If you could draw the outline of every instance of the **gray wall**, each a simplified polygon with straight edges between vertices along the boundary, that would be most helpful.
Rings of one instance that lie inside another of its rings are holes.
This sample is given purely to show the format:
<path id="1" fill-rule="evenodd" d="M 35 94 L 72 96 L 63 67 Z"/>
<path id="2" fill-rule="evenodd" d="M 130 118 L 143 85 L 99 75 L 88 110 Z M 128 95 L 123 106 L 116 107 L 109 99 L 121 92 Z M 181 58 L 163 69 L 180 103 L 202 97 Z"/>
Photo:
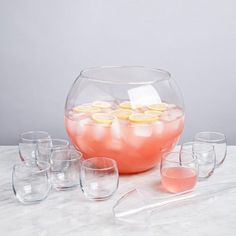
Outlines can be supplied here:
<path id="1" fill-rule="evenodd" d="M 81 69 L 92 66 L 107 65 L 143 65 L 157 67 L 170 71 L 182 90 L 185 99 L 186 113 L 186 126 L 183 140 L 191 139 L 194 133 L 201 130 L 208 130 L 223 131 L 227 136 L 230 144 L 236 144 L 236 111 L 234 102 L 236 101 L 236 4 L 234 0 L 219 1 L 215 0 L 180 0 L 176 1 L 164 0 L 59 0 L 0 0 L 0 128 L 0 144 L 16 144 L 20 132 L 28 130 L 46 130 L 56 137 L 66 137 L 63 122 L 63 114 L 64 104 L 68 90 Z"/>

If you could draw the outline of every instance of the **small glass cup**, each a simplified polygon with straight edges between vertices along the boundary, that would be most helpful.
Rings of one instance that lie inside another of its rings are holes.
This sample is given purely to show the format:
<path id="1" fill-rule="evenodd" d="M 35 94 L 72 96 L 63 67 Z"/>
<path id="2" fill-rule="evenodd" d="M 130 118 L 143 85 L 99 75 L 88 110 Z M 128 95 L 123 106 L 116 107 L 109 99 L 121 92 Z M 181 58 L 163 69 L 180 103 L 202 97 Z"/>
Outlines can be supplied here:
<path id="1" fill-rule="evenodd" d="M 12 186 L 14 194 L 16 197 L 21 203 L 28 204 L 38 203 L 46 199 L 50 191 L 51 187 L 50 179 L 49 174 L 50 168 L 50 164 L 46 162 L 37 162 L 36 166 L 35 162 L 30 165 L 26 165 L 23 163 L 14 165 L 12 175 Z"/>
<path id="2" fill-rule="evenodd" d="M 224 161 L 226 157 L 227 153 L 227 143 L 225 135 L 221 133 L 217 132 L 200 132 L 196 134 L 194 140 L 197 142 L 209 143 L 213 145 L 216 155 L 216 167 L 219 167 Z"/>
<path id="3" fill-rule="evenodd" d="M 80 164 L 82 156 L 82 153 L 78 151 L 71 147 L 65 152 L 62 150 L 54 150 L 52 155 L 50 159 L 51 167 L 51 180 L 53 188 L 54 188 L 59 191 L 68 190 L 76 188 L 80 183 Z"/>
<path id="4" fill-rule="evenodd" d="M 108 199 L 113 196 L 116 191 L 118 187 L 119 181 L 119 175 L 117 165 L 115 160 L 109 158 L 103 157 L 95 157 L 83 161 L 82 164 L 81 169 L 80 182 L 81 188 L 84 194 L 87 198 L 91 200 L 95 200 L 99 201 Z"/>
<path id="5" fill-rule="evenodd" d="M 214 146 L 208 143 L 194 142 L 186 142 L 181 145 L 181 149 L 180 152 L 187 152 L 194 153 L 197 158 L 199 168 L 198 179 L 199 181 L 205 180 L 213 174 L 216 164 L 216 155 L 214 150 Z"/>
<path id="6" fill-rule="evenodd" d="M 43 161 L 50 162 L 51 157 L 55 158 L 62 159 L 67 155 L 69 147 L 69 143 L 67 140 L 61 139 L 41 139 L 43 140 L 39 140 L 37 146 L 37 160 L 39 161 Z"/>
<path id="7" fill-rule="evenodd" d="M 19 153 L 20 159 L 26 163 L 31 163 L 36 161 L 37 151 L 37 145 L 39 140 L 46 140 L 50 141 L 51 137 L 50 136 L 47 132 L 43 131 L 29 131 L 21 134 L 20 133 L 19 142 Z"/>
<path id="8" fill-rule="evenodd" d="M 198 167 L 197 158 L 194 153 L 186 152 L 180 152 L 170 152 L 166 154 L 162 157 L 160 169 L 161 177 L 161 181 L 164 188 L 169 192 L 173 193 L 184 192 L 192 189 L 196 185 L 198 176 Z"/>

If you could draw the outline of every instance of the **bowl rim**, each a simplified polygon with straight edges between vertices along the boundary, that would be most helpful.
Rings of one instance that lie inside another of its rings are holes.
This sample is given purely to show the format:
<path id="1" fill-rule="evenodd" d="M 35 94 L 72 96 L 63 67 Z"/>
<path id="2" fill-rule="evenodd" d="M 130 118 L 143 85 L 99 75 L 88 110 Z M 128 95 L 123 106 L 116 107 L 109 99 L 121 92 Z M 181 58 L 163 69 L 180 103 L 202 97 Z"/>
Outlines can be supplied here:
<path id="1" fill-rule="evenodd" d="M 85 69 L 80 72 L 79 77 L 85 78 L 92 81 L 104 83 L 117 84 L 152 84 L 157 82 L 166 81 L 171 79 L 171 73 L 165 70 L 152 67 L 135 65 L 133 66 L 123 65 L 120 66 L 106 66 L 90 67 Z M 159 76 L 158 75 L 156 79 L 151 80 L 135 81 L 131 81 L 127 80 L 123 81 L 119 80 L 110 80 L 102 78 L 96 78 L 96 76 L 90 76 L 86 75 L 87 72 L 103 70 L 107 70 L 108 69 L 131 69 L 144 70 L 148 72 L 150 72 L 150 71 L 159 73 Z M 157 78 L 159 77 L 160 77 L 160 73 L 162 78 Z"/>

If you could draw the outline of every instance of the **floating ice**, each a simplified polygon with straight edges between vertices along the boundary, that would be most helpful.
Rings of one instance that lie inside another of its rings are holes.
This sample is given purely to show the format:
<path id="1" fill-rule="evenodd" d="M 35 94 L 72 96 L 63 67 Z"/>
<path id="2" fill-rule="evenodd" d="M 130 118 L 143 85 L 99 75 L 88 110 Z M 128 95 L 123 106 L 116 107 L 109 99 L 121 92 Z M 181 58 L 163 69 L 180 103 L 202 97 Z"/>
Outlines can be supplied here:
<path id="1" fill-rule="evenodd" d="M 78 131 L 80 131 L 82 134 L 85 130 L 87 125 L 91 124 L 91 119 L 87 117 L 85 118 L 80 120 L 78 123 L 77 127 Z"/>
<path id="2" fill-rule="evenodd" d="M 181 110 L 177 109 L 170 109 L 170 110 L 163 112 L 160 117 L 161 119 L 161 120 L 165 121 L 169 122 L 167 121 L 172 121 L 182 116 L 183 114 L 183 112 Z"/>
<path id="3" fill-rule="evenodd" d="M 134 133 L 136 136 L 145 137 L 150 137 L 152 134 L 152 126 L 150 125 L 136 125 L 133 127 Z"/>
<path id="4" fill-rule="evenodd" d="M 100 124 L 95 124 L 97 125 L 93 125 L 93 131 L 92 135 L 95 140 L 99 140 L 103 138 L 105 134 L 105 129 L 104 125 Z"/>
<path id="5" fill-rule="evenodd" d="M 172 109 L 170 110 L 171 114 L 177 118 L 181 117 L 182 115 L 183 117 L 183 111 L 181 109 L 175 108 L 176 109 Z"/>
<path id="6" fill-rule="evenodd" d="M 176 131 L 180 128 L 181 124 L 181 120 L 179 119 L 177 119 L 169 123 L 168 124 L 168 129 L 171 131 L 169 132 L 173 131 Z"/>
<path id="7" fill-rule="evenodd" d="M 69 115 L 70 119 L 75 120 L 79 120 L 84 118 L 85 116 L 85 114 L 84 113 L 80 113 L 70 112 Z"/>
<path id="8" fill-rule="evenodd" d="M 118 140 L 113 140 L 115 139 L 108 141 L 106 145 L 106 147 L 108 150 L 117 151 L 122 151 L 123 148 L 122 141 Z"/>
<path id="9" fill-rule="evenodd" d="M 90 118 L 86 117 L 88 118 L 81 119 L 79 122 L 81 126 L 84 126 L 90 124 L 91 121 Z"/>
<path id="10" fill-rule="evenodd" d="M 118 121 L 114 121 L 111 126 L 111 131 L 112 137 L 117 138 L 115 139 L 120 139 L 121 137 L 121 125 L 119 121 L 117 120 Z"/>
<path id="11" fill-rule="evenodd" d="M 163 113 L 160 118 L 162 119 L 160 120 L 167 121 L 172 121 L 181 117 L 182 115 L 183 117 L 183 111 L 179 109 L 175 108 L 176 109 L 171 109 L 167 111 L 163 112 Z"/>
<path id="12" fill-rule="evenodd" d="M 175 120 L 176 118 L 173 114 L 168 111 L 164 112 L 160 117 L 160 119 L 163 121 L 167 121 L 167 122 Z"/>
<path id="13" fill-rule="evenodd" d="M 155 131 L 156 134 L 163 134 L 164 130 L 164 126 L 165 127 L 163 122 L 159 121 L 158 121 L 154 123 Z"/>

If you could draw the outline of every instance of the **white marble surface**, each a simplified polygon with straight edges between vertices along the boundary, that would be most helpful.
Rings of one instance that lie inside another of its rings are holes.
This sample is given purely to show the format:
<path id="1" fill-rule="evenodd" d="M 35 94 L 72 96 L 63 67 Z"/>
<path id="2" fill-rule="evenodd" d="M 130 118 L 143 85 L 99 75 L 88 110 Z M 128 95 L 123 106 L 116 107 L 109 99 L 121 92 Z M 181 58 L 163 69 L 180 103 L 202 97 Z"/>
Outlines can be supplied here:
<path id="1" fill-rule="evenodd" d="M 200 204 L 196 206 L 189 205 L 189 213 L 182 219 L 178 215 L 177 210 L 170 211 L 170 221 L 163 224 L 159 224 L 158 220 L 161 215 L 156 214 L 154 223 L 149 225 L 131 225 L 127 223 L 116 222 L 113 218 L 111 209 L 118 198 L 128 190 L 134 187 L 141 188 L 148 196 L 157 197 L 160 195 L 159 173 L 158 168 L 152 170 L 148 172 L 133 176 L 122 176 L 120 179 L 120 186 L 118 191 L 112 199 L 102 202 L 92 202 L 85 199 L 80 189 L 67 192 L 60 192 L 52 191 L 49 196 L 44 202 L 34 205 L 23 205 L 16 201 L 13 194 L 11 186 L 11 171 L 13 164 L 20 161 L 18 156 L 17 147 L 10 146 L 0 147 L 0 235 L 35 235 L 45 236 L 64 235 L 70 236 L 75 235 L 85 236 L 94 235 L 143 235 L 147 236 L 152 235 L 164 236 L 181 235 L 193 235 L 236 236 L 236 191 L 231 192 L 227 192 L 210 200 L 204 201 Z M 215 171 L 214 175 L 208 180 L 204 182 L 198 183 L 198 186 L 217 183 L 223 180 L 236 180 L 236 146 L 232 146 L 228 148 L 227 159 L 223 165 Z M 199 211 L 195 210 L 199 205 Z"/>

